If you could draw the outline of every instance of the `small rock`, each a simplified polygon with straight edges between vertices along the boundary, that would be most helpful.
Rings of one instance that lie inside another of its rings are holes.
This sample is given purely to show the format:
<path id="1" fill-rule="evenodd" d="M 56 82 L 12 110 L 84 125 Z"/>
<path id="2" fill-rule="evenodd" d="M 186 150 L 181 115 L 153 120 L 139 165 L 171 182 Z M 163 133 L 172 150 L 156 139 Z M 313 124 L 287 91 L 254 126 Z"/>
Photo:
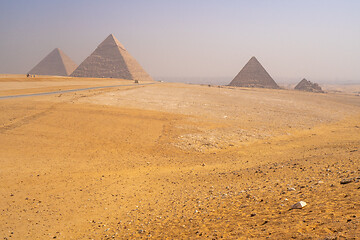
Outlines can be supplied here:
<path id="1" fill-rule="evenodd" d="M 256 213 L 251 213 L 250 217 L 252 217 L 256 216 Z"/>
<path id="2" fill-rule="evenodd" d="M 340 184 L 347 184 L 352 182 L 355 180 L 352 178 L 350 179 L 344 179 L 340 181 Z"/>
<path id="3" fill-rule="evenodd" d="M 289 188 L 286 190 L 291 191 L 296 191 L 296 189 L 292 187 L 293 188 Z"/>
<path id="4" fill-rule="evenodd" d="M 268 223 L 270 221 L 267 220 L 266 219 L 262 225 L 264 225 Z"/>
<path id="5" fill-rule="evenodd" d="M 307 204 L 307 203 L 303 201 L 300 201 L 298 202 L 291 207 L 293 209 L 300 209 L 306 206 Z"/>

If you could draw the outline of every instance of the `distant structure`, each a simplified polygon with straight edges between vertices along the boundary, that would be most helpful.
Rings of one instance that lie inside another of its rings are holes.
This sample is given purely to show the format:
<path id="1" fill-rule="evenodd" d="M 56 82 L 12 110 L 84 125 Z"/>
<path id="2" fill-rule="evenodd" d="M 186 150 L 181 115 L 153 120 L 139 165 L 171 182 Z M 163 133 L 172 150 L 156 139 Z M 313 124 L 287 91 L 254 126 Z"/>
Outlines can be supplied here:
<path id="1" fill-rule="evenodd" d="M 51 52 L 32 69 L 26 74 L 33 75 L 46 75 L 63 76 L 67 76 L 71 74 L 76 68 L 77 64 L 72 61 L 65 53 L 58 48 L 56 48 Z"/>
<path id="2" fill-rule="evenodd" d="M 118 78 L 132 80 L 153 80 L 150 76 L 141 66 L 130 54 L 120 42 L 111 34 L 95 49 L 95 50 L 90 56 L 85 59 L 71 75 L 71 76 L 76 77 L 83 77 L 106 78 Z"/>
<path id="3" fill-rule="evenodd" d="M 268 88 L 275 89 L 279 89 L 279 86 L 277 84 L 267 72 L 260 63 L 255 57 L 252 57 L 248 62 L 231 82 L 229 86 L 245 87 Z"/>
<path id="4" fill-rule="evenodd" d="M 321 88 L 317 83 L 312 83 L 312 82 L 307 80 L 304 78 L 295 86 L 295 90 L 307 91 L 309 92 L 324 93 L 324 92 Z"/>

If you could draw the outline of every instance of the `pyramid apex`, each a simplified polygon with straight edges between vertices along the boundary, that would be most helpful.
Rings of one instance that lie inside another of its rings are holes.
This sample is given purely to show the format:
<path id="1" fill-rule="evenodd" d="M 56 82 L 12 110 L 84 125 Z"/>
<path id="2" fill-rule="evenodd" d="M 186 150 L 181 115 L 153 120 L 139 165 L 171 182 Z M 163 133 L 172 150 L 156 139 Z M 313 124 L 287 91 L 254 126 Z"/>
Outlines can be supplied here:
<path id="1" fill-rule="evenodd" d="M 54 48 L 52 51 L 52 52 L 56 52 L 60 53 L 61 51 L 62 50 L 58 48 Z"/>
<path id="2" fill-rule="evenodd" d="M 117 40 L 113 34 L 109 34 L 109 36 L 107 38 L 113 39 L 114 41 L 118 41 Z"/>
<path id="3" fill-rule="evenodd" d="M 126 50 L 124 46 L 119 42 L 113 34 L 110 34 L 99 46 L 99 47 L 108 46 L 115 46 L 119 47 L 124 50 Z"/>
<path id="4" fill-rule="evenodd" d="M 304 83 L 311 82 L 309 81 L 305 78 L 304 78 L 300 81 L 300 83 Z"/>
<path id="5" fill-rule="evenodd" d="M 249 59 L 249 63 L 250 61 L 254 61 L 259 62 L 255 56 L 252 56 L 250 60 Z"/>

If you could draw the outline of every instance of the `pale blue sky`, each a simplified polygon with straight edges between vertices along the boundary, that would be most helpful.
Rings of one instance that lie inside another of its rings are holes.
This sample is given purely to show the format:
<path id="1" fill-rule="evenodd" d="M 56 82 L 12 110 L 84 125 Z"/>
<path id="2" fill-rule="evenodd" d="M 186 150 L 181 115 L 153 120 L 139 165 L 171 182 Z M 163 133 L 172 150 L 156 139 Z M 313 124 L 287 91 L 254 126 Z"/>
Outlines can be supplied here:
<path id="1" fill-rule="evenodd" d="M 106 0 L 99 1 L 81 0 L 0 0 L 0 73 L 25 73 L 57 46 L 79 65 L 111 32 L 154 78 L 209 78 L 209 82 L 219 78 L 231 80 L 252 56 L 256 56 L 274 79 L 281 82 L 296 82 L 305 77 L 312 81 L 327 82 L 337 81 L 342 82 L 360 82 L 360 1 L 356 0 L 215 0 Z"/>

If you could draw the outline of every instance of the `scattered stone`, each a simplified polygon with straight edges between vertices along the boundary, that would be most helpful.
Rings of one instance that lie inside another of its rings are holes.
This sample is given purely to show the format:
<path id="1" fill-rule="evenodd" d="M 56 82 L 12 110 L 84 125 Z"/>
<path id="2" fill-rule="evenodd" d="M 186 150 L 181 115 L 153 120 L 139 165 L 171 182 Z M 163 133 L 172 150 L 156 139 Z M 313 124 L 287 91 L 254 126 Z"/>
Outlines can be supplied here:
<path id="1" fill-rule="evenodd" d="M 256 216 L 256 213 L 251 213 L 250 217 L 252 217 Z"/>
<path id="2" fill-rule="evenodd" d="M 307 203 L 303 201 L 300 201 L 298 202 L 291 207 L 293 209 L 300 209 L 306 206 L 307 204 Z"/>
<path id="3" fill-rule="evenodd" d="M 286 190 L 291 191 L 296 191 L 296 189 L 292 187 L 293 188 L 289 188 Z"/>

